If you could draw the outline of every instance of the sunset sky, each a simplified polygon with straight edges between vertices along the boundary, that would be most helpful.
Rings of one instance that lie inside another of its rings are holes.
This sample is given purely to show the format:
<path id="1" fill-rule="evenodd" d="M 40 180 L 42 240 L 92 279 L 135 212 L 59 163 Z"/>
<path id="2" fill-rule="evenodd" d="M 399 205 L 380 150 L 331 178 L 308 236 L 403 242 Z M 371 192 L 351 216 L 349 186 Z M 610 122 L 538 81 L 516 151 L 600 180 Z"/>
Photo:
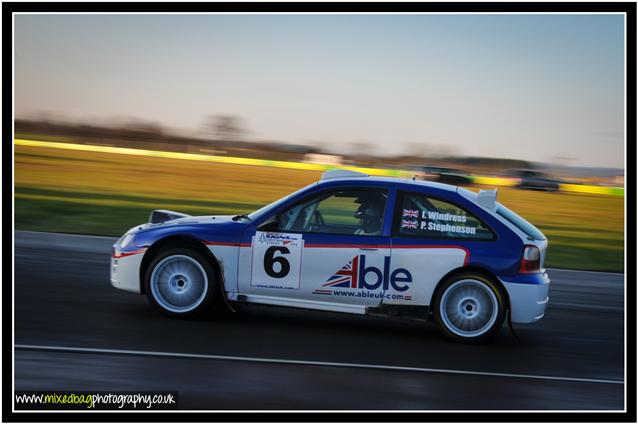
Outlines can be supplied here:
<path id="1" fill-rule="evenodd" d="M 189 135 L 201 133 L 207 115 L 226 114 L 241 116 L 252 139 L 306 144 L 317 143 L 337 151 L 346 151 L 349 143 L 370 143 L 375 154 L 398 154 L 422 147 L 464 155 L 514 158 L 573 165 L 623 167 L 624 131 L 624 15 L 328 15 L 16 15 L 15 20 L 15 116 L 36 117 L 46 113 L 72 120 L 102 124 L 125 116 L 146 119 Z"/>

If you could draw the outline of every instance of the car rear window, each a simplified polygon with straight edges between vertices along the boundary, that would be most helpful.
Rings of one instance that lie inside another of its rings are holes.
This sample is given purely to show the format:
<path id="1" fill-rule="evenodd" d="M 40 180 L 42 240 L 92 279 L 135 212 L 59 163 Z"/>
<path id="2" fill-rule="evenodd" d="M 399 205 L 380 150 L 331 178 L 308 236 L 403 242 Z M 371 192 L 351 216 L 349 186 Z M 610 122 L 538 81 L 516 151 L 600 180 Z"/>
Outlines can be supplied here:
<path id="1" fill-rule="evenodd" d="M 511 223 L 526 234 L 528 236 L 535 240 L 545 240 L 546 238 L 540 230 L 520 216 L 503 205 L 499 203 L 497 203 L 496 213 Z"/>
<path id="2" fill-rule="evenodd" d="M 486 225 L 475 216 L 463 208 L 455 204 L 418 193 L 400 192 L 393 223 L 393 235 L 398 236 L 403 236 L 425 238 L 479 240 L 495 240 L 495 235 Z"/>

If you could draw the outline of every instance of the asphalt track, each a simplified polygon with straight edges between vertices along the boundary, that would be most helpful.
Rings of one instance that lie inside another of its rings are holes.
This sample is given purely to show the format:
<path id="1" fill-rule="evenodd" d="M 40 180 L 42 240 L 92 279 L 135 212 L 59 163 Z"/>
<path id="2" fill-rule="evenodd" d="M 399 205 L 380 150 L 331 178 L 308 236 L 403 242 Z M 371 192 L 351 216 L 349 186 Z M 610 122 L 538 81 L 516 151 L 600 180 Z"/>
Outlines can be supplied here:
<path id="1" fill-rule="evenodd" d="M 533 325 L 516 325 L 517 340 L 505 326 L 490 345 L 465 345 L 445 341 L 432 324 L 270 307 L 247 307 L 221 321 L 204 320 L 190 321 L 167 319 L 152 310 L 144 297 L 115 290 L 109 284 L 109 257 L 114 238 L 23 232 L 15 232 L 15 390 L 92 391 L 178 391 L 180 408 L 227 410 L 623 410 L 625 398 L 624 371 L 624 283 L 622 274 L 551 270 L 550 302 L 544 319 Z"/>

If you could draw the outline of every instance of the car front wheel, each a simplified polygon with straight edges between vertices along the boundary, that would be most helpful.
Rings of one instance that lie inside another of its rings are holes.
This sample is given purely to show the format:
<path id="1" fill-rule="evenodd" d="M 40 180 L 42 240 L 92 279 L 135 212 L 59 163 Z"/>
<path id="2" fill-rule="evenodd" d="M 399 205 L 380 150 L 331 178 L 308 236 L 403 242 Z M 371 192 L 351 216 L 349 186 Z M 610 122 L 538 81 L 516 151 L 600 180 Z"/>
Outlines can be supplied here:
<path id="1" fill-rule="evenodd" d="M 217 296 L 218 288 L 216 273 L 212 268 L 208 259 L 198 252 L 194 250 L 183 248 L 177 248 L 160 252 L 151 262 L 146 273 L 145 286 L 147 298 L 151 304 L 167 315 L 175 317 L 190 317 L 202 315 L 206 312 L 210 311 Z"/>
<path id="2" fill-rule="evenodd" d="M 493 281 L 486 277 L 476 274 L 461 274 L 446 280 L 438 291 L 435 300 L 434 316 L 437 323 L 446 335 L 450 338 L 458 341 L 475 342 L 484 341 L 497 333 L 503 324 L 505 313 L 505 300 L 501 291 Z"/>

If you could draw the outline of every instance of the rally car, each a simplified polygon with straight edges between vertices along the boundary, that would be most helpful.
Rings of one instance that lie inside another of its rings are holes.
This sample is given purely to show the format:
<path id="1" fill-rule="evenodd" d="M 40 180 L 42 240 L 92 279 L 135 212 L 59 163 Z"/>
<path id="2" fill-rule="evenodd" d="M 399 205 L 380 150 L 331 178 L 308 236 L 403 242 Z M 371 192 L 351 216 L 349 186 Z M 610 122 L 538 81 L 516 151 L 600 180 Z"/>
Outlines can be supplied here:
<path id="1" fill-rule="evenodd" d="M 534 226 L 496 200 L 496 190 L 482 190 L 478 193 L 454 186 L 421 180 L 377 177 L 347 170 L 332 170 L 324 173 L 320 180 L 252 213 L 233 216 L 190 216 L 173 211 L 157 210 L 152 212 L 148 223 L 132 228 L 114 244 L 111 263 L 111 284 L 116 288 L 146 295 L 151 304 L 165 314 L 175 317 L 187 317 L 232 309 L 239 303 L 264 304 L 347 313 L 394 316 L 435 321 L 447 336 L 456 340 L 473 341 L 483 340 L 495 334 L 502 326 L 506 318 L 515 323 L 530 323 L 542 318 L 548 302 L 549 277 L 543 267 L 548 243 L 546 237 Z"/>

